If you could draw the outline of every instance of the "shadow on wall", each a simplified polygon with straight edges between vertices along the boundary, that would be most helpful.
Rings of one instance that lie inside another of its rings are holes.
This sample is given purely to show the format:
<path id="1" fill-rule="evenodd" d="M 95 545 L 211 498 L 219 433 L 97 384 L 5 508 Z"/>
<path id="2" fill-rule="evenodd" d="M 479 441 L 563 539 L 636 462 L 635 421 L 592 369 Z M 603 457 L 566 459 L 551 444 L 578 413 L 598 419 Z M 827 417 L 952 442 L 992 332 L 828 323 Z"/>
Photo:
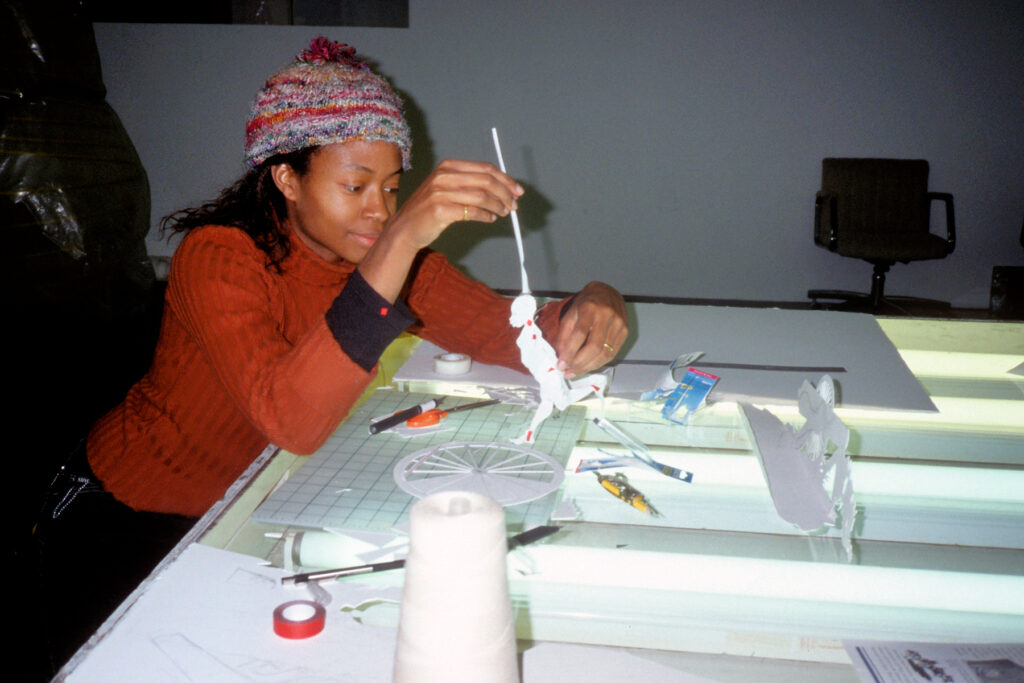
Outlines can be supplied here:
<path id="1" fill-rule="evenodd" d="M 441 160 L 436 158 L 433 139 L 430 135 L 425 113 L 407 92 L 396 89 L 404 101 L 405 114 L 413 139 L 413 166 L 403 177 L 400 198 L 400 205 L 430 174 Z M 502 218 L 490 224 L 475 222 L 467 229 L 463 226 L 456 225 L 446 231 L 433 243 L 432 248 L 445 254 L 452 263 L 462 264 L 469 253 L 488 240 L 495 239 L 509 240 L 513 234 L 510 219 Z M 554 205 L 535 186 L 522 178 L 518 177 L 525 190 L 518 213 L 523 232 L 539 231 L 545 248 L 543 252 L 546 257 L 555 253 L 549 231 L 543 231 Z M 546 267 L 548 281 L 557 281 L 557 263 L 550 261 L 544 264 L 529 263 L 528 270 Z M 532 161 L 532 151 L 528 148 L 524 151 L 527 167 L 524 173 L 525 178 L 535 177 Z M 488 273 L 474 273 L 466 269 L 468 275 L 484 282 L 492 280 Z M 373 60 L 367 60 L 375 72 L 386 75 Z M 509 273 L 518 273 L 518 267 L 509 266 Z M 515 251 L 509 253 L 510 263 L 516 259 Z M 497 164 L 496 157 L 487 161 Z"/>

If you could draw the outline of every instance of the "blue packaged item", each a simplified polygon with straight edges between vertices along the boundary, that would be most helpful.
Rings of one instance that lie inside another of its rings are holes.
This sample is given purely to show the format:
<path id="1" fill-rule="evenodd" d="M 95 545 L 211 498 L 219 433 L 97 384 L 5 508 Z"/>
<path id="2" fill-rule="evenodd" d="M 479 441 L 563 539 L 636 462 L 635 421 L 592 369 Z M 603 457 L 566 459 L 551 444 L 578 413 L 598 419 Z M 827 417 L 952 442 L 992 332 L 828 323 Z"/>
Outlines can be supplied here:
<path id="1" fill-rule="evenodd" d="M 719 378 L 713 375 L 694 368 L 689 368 L 686 374 L 677 386 L 669 393 L 662 410 L 662 416 L 669 421 L 679 424 L 686 424 L 689 415 L 697 410 L 705 400 Z"/>

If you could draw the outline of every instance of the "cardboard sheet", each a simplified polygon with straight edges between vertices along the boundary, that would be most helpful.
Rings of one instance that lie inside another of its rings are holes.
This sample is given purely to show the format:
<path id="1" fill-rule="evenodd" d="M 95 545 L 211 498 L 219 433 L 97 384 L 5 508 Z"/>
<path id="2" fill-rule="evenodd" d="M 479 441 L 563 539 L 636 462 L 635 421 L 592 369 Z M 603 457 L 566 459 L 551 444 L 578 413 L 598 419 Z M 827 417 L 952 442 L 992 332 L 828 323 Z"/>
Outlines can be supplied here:
<path id="1" fill-rule="evenodd" d="M 690 350 L 705 352 L 694 366 L 721 377 L 709 400 L 740 400 L 755 403 L 793 404 L 802 381 L 816 382 L 824 373 L 833 376 L 837 390 L 836 405 L 846 407 L 938 412 L 935 406 L 872 315 L 845 312 L 646 304 L 629 304 L 631 336 L 625 352 L 615 363 L 615 374 L 608 394 L 632 399 L 653 388 L 675 357 Z M 508 369 L 474 363 L 470 373 L 456 377 L 436 375 L 432 370 L 432 358 L 443 351 L 424 342 L 395 377 L 399 380 L 457 381 L 488 386 L 503 385 L 536 386 L 531 377 Z"/>
<path id="2" fill-rule="evenodd" d="M 500 366 L 483 364 L 473 361 L 469 373 L 457 375 L 447 375 L 434 372 L 433 363 L 435 357 L 445 353 L 445 350 L 427 341 L 422 341 L 409 359 L 394 375 L 395 382 L 414 381 L 456 382 L 487 387 L 527 387 L 539 389 L 539 384 L 531 375 Z"/>
<path id="3" fill-rule="evenodd" d="M 704 354 L 694 366 L 721 377 L 712 395 L 712 399 L 792 403 L 804 379 L 814 383 L 825 373 L 834 377 L 838 407 L 863 407 L 936 412 L 936 408 L 872 316 L 856 313 L 727 307 L 674 306 L 659 304 L 634 305 L 637 338 L 616 369 L 612 394 L 621 395 L 649 389 L 661 370 L 682 352 L 701 350 Z M 651 361 L 662 361 L 664 366 L 643 364 Z"/>
<path id="4" fill-rule="evenodd" d="M 382 683 L 391 682 L 397 629 L 359 623 L 341 608 L 374 599 L 399 600 L 400 590 L 349 582 L 323 582 L 323 587 L 330 595 L 324 631 L 306 640 L 286 640 L 273 634 L 271 616 L 275 606 L 290 600 L 315 598 L 306 588 L 284 587 L 279 583 L 284 571 L 264 566 L 258 559 L 194 544 L 188 547 L 72 672 L 66 680 L 81 683 L 116 681 L 155 681 L 163 683 L 187 683 L 239 681 L 323 681 Z M 616 648 L 549 643 L 533 645 L 520 656 L 523 683 L 553 683 L 567 680 L 620 681 L 624 670 L 641 680 L 706 681 Z"/>

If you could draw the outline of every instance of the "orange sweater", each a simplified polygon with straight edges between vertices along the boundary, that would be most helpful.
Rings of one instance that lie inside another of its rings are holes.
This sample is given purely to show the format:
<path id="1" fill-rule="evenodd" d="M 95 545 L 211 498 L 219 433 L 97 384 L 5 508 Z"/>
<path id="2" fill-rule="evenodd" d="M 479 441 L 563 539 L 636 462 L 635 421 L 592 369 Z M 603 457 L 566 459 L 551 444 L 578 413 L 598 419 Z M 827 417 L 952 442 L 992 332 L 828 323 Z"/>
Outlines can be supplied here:
<path id="1" fill-rule="evenodd" d="M 197 516 L 206 511 L 268 443 L 305 455 L 319 447 L 338 425 L 376 373 L 351 360 L 327 324 L 324 316 L 355 270 L 352 263 L 331 264 L 314 255 L 299 239 L 291 239 L 291 252 L 278 274 L 265 268 L 265 256 L 242 230 L 228 227 L 210 226 L 192 231 L 178 248 L 172 262 L 161 330 L 151 369 L 128 393 L 123 403 L 99 420 L 90 432 L 87 449 L 90 466 L 115 498 L 135 509 Z M 508 323 L 510 301 L 453 268 L 442 255 L 430 251 L 414 270 L 405 303 L 417 321 L 408 330 L 453 352 L 466 353 L 478 361 L 522 369 L 513 329 Z M 549 336 L 556 329 L 560 303 L 543 308 L 538 322 Z"/>

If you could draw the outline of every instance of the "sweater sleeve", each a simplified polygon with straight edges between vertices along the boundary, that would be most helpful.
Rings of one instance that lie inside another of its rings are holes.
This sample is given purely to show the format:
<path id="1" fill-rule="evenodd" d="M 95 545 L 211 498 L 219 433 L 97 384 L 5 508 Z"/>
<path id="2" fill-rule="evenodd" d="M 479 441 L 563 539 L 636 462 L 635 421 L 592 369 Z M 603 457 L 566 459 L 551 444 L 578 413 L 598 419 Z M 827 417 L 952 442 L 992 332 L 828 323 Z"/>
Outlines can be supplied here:
<path id="1" fill-rule="evenodd" d="M 281 303 L 275 301 L 262 253 L 253 248 L 246 235 L 236 230 L 213 230 L 201 239 L 186 239 L 177 249 L 172 265 L 167 294 L 168 306 L 173 306 L 231 401 L 250 423 L 272 443 L 295 453 L 310 453 L 320 446 L 345 416 L 374 375 L 375 369 L 366 370 L 342 351 L 322 312 L 310 327 L 295 339 L 287 339 L 275 314 Z"/>
<path id="2" fill-rule="evenodd" d="M 465 353 L 478 362 L 502 365 L 523 372 L 527 372 L 520 360 L 520 351 L 515 342 L 518 332 L 509 323 L 511 299 L 498 294 L 483 284 L 468 277 L 455 267 L 441 254 L 426 250 L 414 266 L 414 273 L 408 298 L 409 307 L 419 321 L 410 331 L 451 352 Z M 553 344 L 562 312 L 570 299 L 552 302 L 542 307 L 537 316 L 538 323 L 546 339 Z"/>

